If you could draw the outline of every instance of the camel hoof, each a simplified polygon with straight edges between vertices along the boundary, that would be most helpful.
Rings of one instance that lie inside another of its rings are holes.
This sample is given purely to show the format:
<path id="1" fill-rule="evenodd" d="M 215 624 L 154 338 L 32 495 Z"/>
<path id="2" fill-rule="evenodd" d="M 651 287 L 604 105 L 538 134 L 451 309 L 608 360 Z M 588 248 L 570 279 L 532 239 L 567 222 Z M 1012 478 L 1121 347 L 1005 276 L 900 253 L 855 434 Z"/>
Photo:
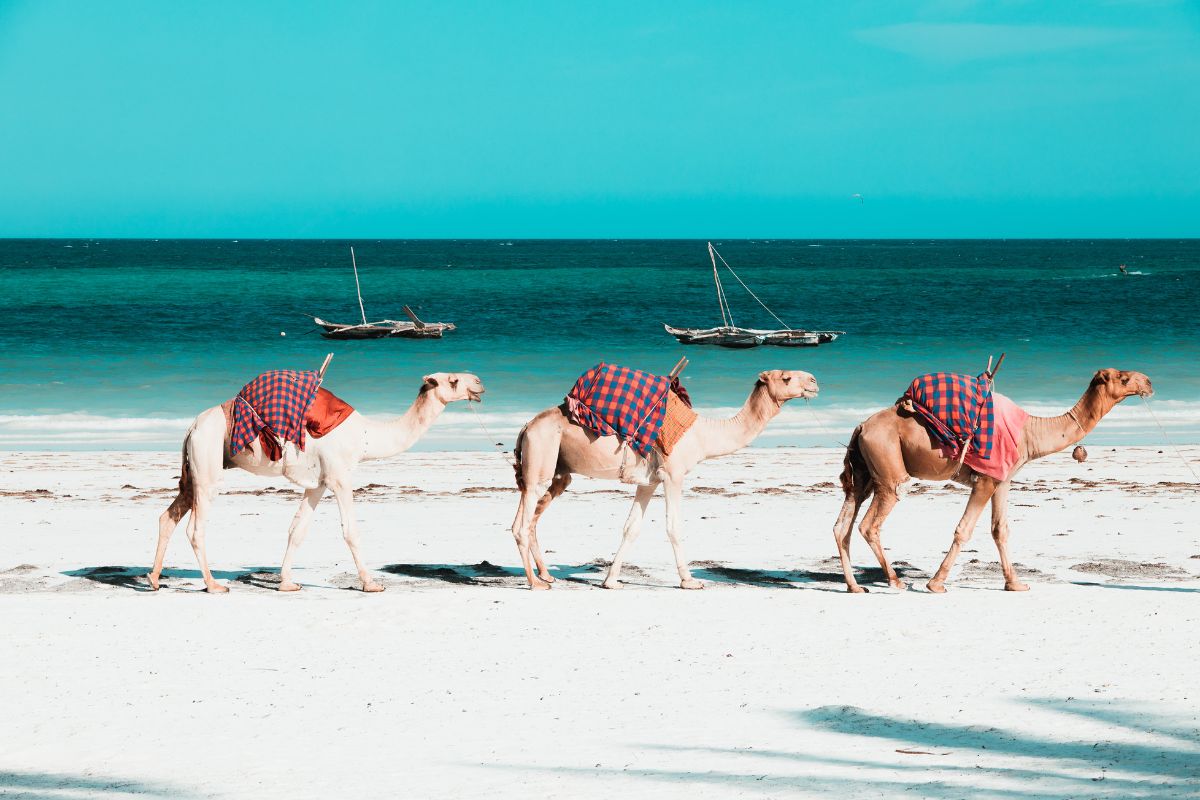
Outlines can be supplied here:
<path id="1" fill-rule="evenodd" d="M 1028 591 L 1030 587 L 1026 584 L 1020 583 L 1005 583 L 1005 591 L 1021 592 Z"/>
<path id="2" fill-rule="evenodd" d="M 705 585 L 701 582 L 693 578 L 689 578 L 681 581 L 681 589 L 694 590 L 704 589 Z"/>
<path id="3" fill-rule="evenodd" d="M 538 578 L 543 581 L 547 583 L 554 583 L 556 579 L 551 575 L 548 572 L 544 574 L 539 573 Z"/>
<path id="4" fill-rule="evenodd" d="M 367 593 L 385 592 L 385 587 L 377 582 L 371 581 L 369 582 L 364 582 L 363 591 Z"/>
<path id="5" fill-rule="evenodd" d="M 534 578 L 530 583 L 530 589 L 536 591 L 551 590 L 551 584 L 538 578 Z"/>
<path id="6" fill-rule="evenodd" d="M 152 574 L 147 574 L 147 579 L 150 586 L 151 591 L 158 591 L 160 588 L 160 581 L 159 577 Z"/>
<path id="7" fill-rule="evenodd" d="M 939 582 L 931 581 L 927 583 L 927 588 L 930 592 L 939 594 L 946 593 L 946 589 L 943 582 Z"/>
<path id="8" fill-rule="evenodd" d="M 301 590 L 302 586 L 296 583 L 289 581 L 285 582 L 281 582 L 278 587 L 278 591 L 283 592 L 296 592 Z"/>
<path id="9" fill-rule="evenodd" d="M 205 592 L 216 594 L 222 594 L 227 593 L 230 591 L 229 587 L 214 583 L 212 584 L 206 585 Z"/>
<path id="10" fill-rule="evenodd" d="M 601 584 L 602 588 L 616 590 L 623 588 L 622 584 L 619 580 L 609 579 L 605 579 Z"/>
<path id="11" fill-rule="evenodd" d="M 864 587 L 857 585 L 847 586 L 847 592 L 852 593 L 868 593 L 868 590 Z"/>
<path id="12" fill-rule="evenodd" d="M 888 581 L 889 585 L 892 589 L 901 590 L 907 590 L 909 586 L 899 579 L 893 580 L 895 581 L 890 580 Z"/>

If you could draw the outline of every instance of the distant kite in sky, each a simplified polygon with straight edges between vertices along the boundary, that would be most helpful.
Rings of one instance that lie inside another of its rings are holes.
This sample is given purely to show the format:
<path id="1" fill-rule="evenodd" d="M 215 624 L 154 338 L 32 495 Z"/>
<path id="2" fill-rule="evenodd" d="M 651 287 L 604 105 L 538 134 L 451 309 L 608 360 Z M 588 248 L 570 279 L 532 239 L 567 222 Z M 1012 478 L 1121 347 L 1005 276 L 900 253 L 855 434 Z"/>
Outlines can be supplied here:
<path id="1" fill-rule="evenodd" d="M 851 197 L 859 200 L 860 204 L 864 203 L 863 202 L 863 198 L 861 194 L 859 193 L 855 193 L 851 195 Z"/>

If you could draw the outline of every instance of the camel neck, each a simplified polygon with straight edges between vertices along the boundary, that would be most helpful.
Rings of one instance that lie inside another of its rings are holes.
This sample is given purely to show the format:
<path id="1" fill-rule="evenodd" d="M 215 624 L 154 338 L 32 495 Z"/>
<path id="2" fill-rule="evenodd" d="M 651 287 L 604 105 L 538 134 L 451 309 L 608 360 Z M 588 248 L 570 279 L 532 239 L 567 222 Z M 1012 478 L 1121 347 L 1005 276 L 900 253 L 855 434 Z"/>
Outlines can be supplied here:
<path id="1" fill-rule="evenodd" d="M 1090 387 L 1068 412 L 1055 417 L 1032 417 L 1026 427 L 1027 432 L 1026 443 L 1030 459 L 1036 459 L 1062 450 L 1083 440 L 1112 408 L 1113 403 L 1106 401 L 1094 388 Z"/>
<path id="2" fill-rule="evenodd" d="M 781 404 L 772 399 L 765 385 L 757 384 L 740 410 L 732 417 L 720 420 L 701 418 L 698 423 L 704 423 L 704 458 L 710 458 L 726 455 L 737 451 L 751 443 L 764 430 L 766 426 L 781 410 Z"/>
<path id="3" fill-rule="evenodd" d="M 386 458 L 406 451 L 425 433 L 445 408 L 445 404 L 438 399 L 432 391 L 424 390 L 419 393 L 415 401 L 403 415 L 397 418 L 376 421 L 368 420 L 364 460 Z"/>

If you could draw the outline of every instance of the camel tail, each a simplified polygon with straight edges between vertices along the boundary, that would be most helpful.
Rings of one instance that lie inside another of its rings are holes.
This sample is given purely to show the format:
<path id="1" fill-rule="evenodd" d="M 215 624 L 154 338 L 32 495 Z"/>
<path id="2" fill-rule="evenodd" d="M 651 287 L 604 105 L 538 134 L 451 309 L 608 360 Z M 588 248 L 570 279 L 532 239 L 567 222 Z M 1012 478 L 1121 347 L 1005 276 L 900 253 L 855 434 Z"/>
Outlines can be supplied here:
<path id="1" fill-rule="evenodd" d="M 839 477 L 846 498 L 854 497 L 856 490 L 856 483 L 864 484 L 869 478 L 869 469 L 860 449 L 861 425 L 856 427 L 850 439 L 844 459 L 843 469 Z M 858 491 L 862 491 L 865 486 L 857 486 Z"/>
<path id="2" fill-rule="evenodd" d="M 523 493 L 525 489 L 525 480 L 523 472 L 522 455 L 523 444 L 527 426 L 522 428 L 518 436 L 513 450 L 514 462 L 513 466 L 515 474 L 516 483 L 518 491 Z"/>
<path id="3" fill-rule="evenodd" d="M 183 441 L 178 495 L 166 512 L 174 523 L 178 523 L 188 512 L 193 510 L 195 499 L 194 481 L 189 465 L 188 451 L 193 431 L 189 430 Z"/>

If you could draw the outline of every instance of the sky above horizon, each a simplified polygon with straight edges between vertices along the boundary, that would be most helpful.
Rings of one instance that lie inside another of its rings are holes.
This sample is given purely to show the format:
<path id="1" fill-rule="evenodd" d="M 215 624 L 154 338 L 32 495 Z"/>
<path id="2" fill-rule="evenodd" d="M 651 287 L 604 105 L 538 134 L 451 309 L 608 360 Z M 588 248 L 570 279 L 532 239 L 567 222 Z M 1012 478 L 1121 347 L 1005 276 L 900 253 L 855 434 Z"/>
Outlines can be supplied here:
<path id="1" fill-rule="evenodd" d="M 359 237 L 1179 237 L 1200 235 L 1200 3 L 1156 0 L 1087 3 L 948 0 L 924 2 L 571 3 L 553 2 L 206 2 L 0 0 L 0 236 Z"/>

